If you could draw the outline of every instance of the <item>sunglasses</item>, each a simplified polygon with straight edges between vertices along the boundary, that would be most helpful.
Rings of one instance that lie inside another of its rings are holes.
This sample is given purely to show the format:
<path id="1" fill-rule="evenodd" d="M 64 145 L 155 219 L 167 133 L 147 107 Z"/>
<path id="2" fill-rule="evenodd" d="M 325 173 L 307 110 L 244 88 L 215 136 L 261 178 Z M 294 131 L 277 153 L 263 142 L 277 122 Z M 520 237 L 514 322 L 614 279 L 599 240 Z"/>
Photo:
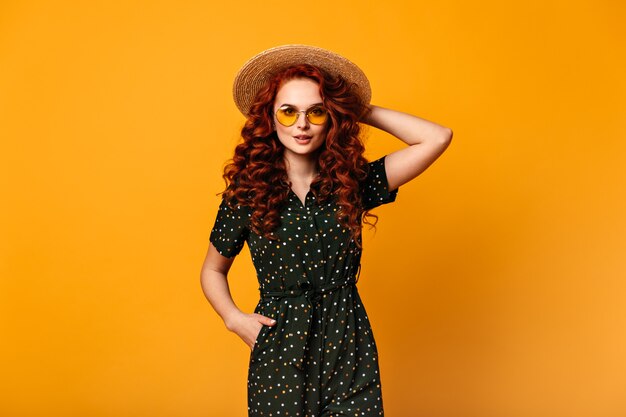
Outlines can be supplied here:
<path id="1" fill-rule="evenodd" d="M 321 125 L 325 123 L 327 119 L 328 113 L 326 109 L 319 105 L 315 105 L 306 110 L 297 111 L 293 106 L 285 105 L 275 111 L 275 115 L 278 122 L 284 126 L 288 127 L 294 125 L 298 119 L 300 113 L 304 112 L 307 119 L 310 123 L 317 125 Z"/>

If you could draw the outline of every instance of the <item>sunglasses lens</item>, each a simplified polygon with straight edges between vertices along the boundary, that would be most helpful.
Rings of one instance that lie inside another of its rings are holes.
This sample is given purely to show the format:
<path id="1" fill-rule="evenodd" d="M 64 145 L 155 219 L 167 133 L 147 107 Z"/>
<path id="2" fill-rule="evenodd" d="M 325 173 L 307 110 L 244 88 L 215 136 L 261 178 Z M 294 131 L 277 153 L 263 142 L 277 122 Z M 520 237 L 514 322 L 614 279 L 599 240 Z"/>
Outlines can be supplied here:
<path id="1" fill-rule="evenodd" d="M 298 113 L 293 108 L 289 107 L 280 107 L 275 113 L 278 122 L 285 126 L 289 126 L 293 125 L 296 121 L 298 117 Z"/>
<path id="2" fill-rule="evenodd" d="M 325 122 L 327 118 L 327 112 L 324 108 L 320 107 L 313 107 L 307 111 L 307 117 L 310 122 L 314 124 L 319 125 L 325 123 Z"/>

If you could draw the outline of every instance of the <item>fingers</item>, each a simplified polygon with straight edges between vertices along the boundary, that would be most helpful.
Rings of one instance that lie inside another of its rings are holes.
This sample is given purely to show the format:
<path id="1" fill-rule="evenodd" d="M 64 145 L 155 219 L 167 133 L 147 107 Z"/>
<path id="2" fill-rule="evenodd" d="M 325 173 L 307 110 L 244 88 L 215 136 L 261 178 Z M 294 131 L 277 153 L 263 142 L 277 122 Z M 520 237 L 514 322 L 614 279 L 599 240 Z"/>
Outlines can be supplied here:
<path id="1" fill-rule="evenodd" d="M 263 325 L 268 326 L 273 326 L 276 324 L 276 320 L 269 317 L 254 313 L 259 323 L 263 324 L 256 334 L 255 338 L 252 340 L 252 344 L 249 344 L 250 349 L 253 350 L 255 345 L 256 339 L 262 330 L 263 329 Z"/>
<path id="2" fill-rule="evenodd" d="M 272 319 L 272 318 L 257 314 L 258 321 L 264 325 L 271 326 L 275 325 L 276 324 L 276 320 Z"/>
<path id="3" fill-rule="evenodd" d="M 276 320 L 270 317 L 265 316 L 256 313 L 252 313 L 248 316 L 254 318 L 256 322 L 261 324 L 261 327 L 258 328 L 255 333 L 251 334 L 249 329 L 245 332 L 249 335 L 245 337 L 243 333 L 238 333 L 244 341 L 250 348 L 252 351 L 254 348 L 256 339 L 260 333 L 263 329 L 263 326 L 273 326 L 276 324 Z M 250 326 L 258 327 L 258 325 L 251 324 L 247 324 L 246 328 L 250 329 Z M 247 341 L 251 339 L 251 342 Z"/>

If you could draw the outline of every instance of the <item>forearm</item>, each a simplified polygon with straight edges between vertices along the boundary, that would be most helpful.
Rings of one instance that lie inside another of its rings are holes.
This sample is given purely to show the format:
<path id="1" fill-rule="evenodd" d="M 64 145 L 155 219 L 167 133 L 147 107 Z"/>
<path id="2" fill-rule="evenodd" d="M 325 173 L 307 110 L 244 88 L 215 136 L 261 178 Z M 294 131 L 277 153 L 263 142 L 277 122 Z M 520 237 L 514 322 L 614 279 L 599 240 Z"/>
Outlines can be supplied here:
<path id="1" fill-rule="evenodd" d="M 394 190 L 416 177 L 426 169 L 445 151 L 452 139 L 452 130 L 448 128 L 427 120 L 402 112 L 371 105 L 371 111 L 363 118 L 362 122 L 382 130 L 398 138 L 409 146 L 391 153 L 385 157 L 385 168 L 389 190 Z"/>
<path id="2" fill-rule="evenodd" d="M 382 130 L 396 137 L 409 145 L 413 145 L 428 142 L 439 143 L 447 140 L 451 135 L 451 129 L 413 115 L 406 113 L 373 105 L 370 105 L 371 110 L 362 121 L 367 124 Z"/>
<path id="3" fill-rule="evenodd" d="M 226 274 L 221 272 L 209 269 L 203 269 L 201 276 L 201 284 L 203 292 L 205 296 L 219 316 L 223 319 L 225 326 L 230 330 L 232 324 L 237 316 L 243 313 L 235 304 L 231 295 Z"/>

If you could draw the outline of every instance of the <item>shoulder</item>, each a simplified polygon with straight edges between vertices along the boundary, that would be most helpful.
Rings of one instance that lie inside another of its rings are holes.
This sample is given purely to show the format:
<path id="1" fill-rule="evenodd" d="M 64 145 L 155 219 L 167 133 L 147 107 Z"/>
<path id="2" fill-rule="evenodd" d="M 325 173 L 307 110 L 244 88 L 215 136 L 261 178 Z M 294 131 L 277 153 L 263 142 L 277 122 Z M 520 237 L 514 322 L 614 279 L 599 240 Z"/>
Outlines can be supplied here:
<path id="1" fill-rule="evenodd" d="M 361 185 L 361 192 L 363 200 L 364 209 L 368 210 L 383 204 L 389 203 L 395 201 L 399 189 L 389 190 L 385 165 L 386 155 L 368 163 L 368 171 L 367 176 Z"/>
<path id="2" fill-rule="evenodd" d="M 218 210 L 224 214 L 232 216 L 243 217 L 250 217 L 252 210 L 250 206 L 244 201 L 240 200 L 235 197 L 229 198 L 222 194 L 221 202 Z"/>
<path id="3" fill-rule="evenodd" d="M 223 195 L 210 236 L 210 240 L 221 255 L 229 258 L 239 253 L 248 237 L 249 231 L 250 211 L 248 207 L 235 203 L 230 204 Z"/>

